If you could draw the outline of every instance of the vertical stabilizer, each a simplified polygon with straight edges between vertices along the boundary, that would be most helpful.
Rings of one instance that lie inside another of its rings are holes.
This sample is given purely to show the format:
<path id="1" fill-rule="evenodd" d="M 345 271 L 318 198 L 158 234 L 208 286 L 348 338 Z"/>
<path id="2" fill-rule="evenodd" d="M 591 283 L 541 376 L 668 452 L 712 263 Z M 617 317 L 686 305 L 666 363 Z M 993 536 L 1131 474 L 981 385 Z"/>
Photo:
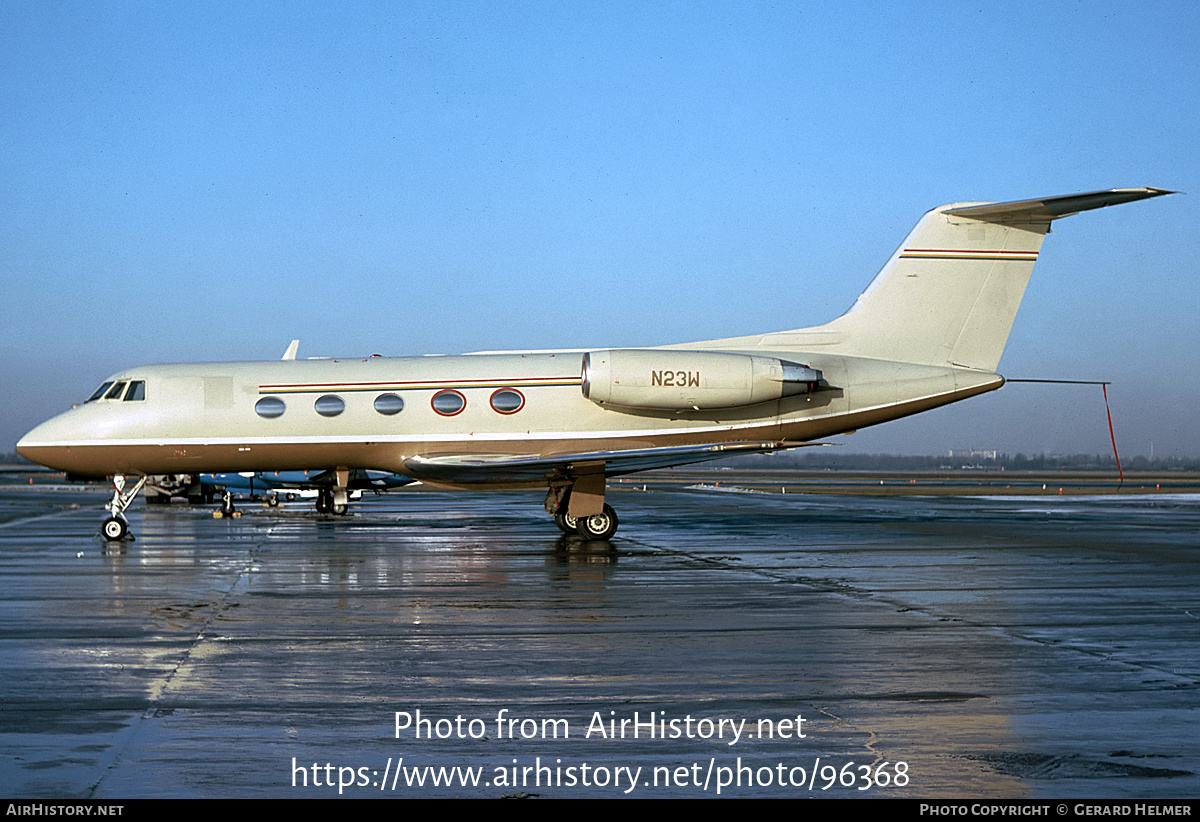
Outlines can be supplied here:
<path id="1" fill-rule="evenodd" d="M 1173 193 L 1162 189 L 1133 188 L 1004 203 L 965 203 L 942 206 L 927 213 L 848 312 L 831 323 L 808 331 L 836 333 L 838 353 L 930 365 L 951 365 L 994 371 L 998 364 L 1044 237 L 1053 219 L 1096 208 Z"/>

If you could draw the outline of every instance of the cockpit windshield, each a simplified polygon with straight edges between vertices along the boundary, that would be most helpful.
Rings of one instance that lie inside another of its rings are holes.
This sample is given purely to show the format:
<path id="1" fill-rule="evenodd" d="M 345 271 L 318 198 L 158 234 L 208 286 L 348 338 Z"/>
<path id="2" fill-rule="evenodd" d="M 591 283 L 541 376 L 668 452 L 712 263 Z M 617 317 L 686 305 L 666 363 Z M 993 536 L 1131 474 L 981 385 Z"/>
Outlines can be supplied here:
<path id="1" fill-rule="evenodd" d="M 141 380 L 127 381 L 110 381 L 105 382 L 86 400 L 85 404 L 101 399 L 108 400 L 145 401 L 145 381 Z"/>
<path id="2" fill-rule="evenodd" d="M 91 402 L 99 399 L 112 387 L 113 383 L 112 381 L 106 381 L 84 402 Z"/>

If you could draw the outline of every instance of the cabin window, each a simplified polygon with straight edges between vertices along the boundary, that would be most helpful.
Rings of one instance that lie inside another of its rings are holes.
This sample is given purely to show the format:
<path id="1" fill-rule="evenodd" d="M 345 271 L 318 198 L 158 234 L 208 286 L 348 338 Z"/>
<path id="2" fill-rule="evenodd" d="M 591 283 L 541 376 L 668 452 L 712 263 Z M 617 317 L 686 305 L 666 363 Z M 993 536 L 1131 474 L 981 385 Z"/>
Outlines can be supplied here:
<path id="1" fill-rule="evenodd" d="M 257 401 L 255 407 L 255 411 L 259 416 L 267 419 L 271 419 L 279 417 L 285 412 L 286 406 L 283 400 L 277 397 L 265 397 Z"/>
<path id="2" fill-rule="evenodd" d="M 108 390 L 113 385 L 113 381 L 106 381 L 84 402 L 91 402 L 100 399 Z"/>
<path id="3" fill-rule="evenodd" d="M 333 417 L 342 413 L 345 409 L 345 403 L 343 399 L 336 395 L 325 395 L 318 398 L 314 404 L 314 408 L 319 415 L 326 417 Z"/>
<path id="4" fill-rule="evenodd" d="M 490 400 L 491 407 L 498 413 L 507 415 L 514 414 L 521 410 L 525 402 L 523 394 L 515 389 L 505 388 L 493 393 Z"/>
<path id="5" fill-rule="evenodd" d="M 374 401 L 374 408 L 379 414 L 386 415 L 393 415 L 398 413 L 404 409 L 404 401 L 399 395 L 391 393 L 387 393 L 378 396 Z"/>
<path id="6" fill-rule="evenodd" d="M 120 397 L 126 385 L 126 381 L 121 381 L 115 383 L 105 396 L 105 399 L 116 399 Z"/>
<path id="7" fill-rule="evenodd" d="M 124 401 L 145 401 L 145 381 L 132 381 L 124 397 Z"/>
<path id="8" fill-rule="evenodd" d="M 463 411 L 466 403 L 465 398 L 460 392 L 450 389 L 437 392 L 431 400 L 432 409 L 441 416 L 455 416 Z"/>

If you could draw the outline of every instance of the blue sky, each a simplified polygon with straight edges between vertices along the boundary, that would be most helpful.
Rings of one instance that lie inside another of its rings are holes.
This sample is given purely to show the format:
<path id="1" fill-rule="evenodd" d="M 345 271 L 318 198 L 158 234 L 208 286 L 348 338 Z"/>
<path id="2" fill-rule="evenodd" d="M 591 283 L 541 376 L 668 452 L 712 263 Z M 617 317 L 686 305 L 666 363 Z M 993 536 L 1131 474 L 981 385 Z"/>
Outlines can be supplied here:
<path id="1" fill-rule="evenodd" d="M 7 390 L 0 404 L 0 451 L 41 420 L 82 399 L 109 373 L 140 363 L 278 358 L 296 336 L 301 356 L 436 353 L 515 348 L 645 346 L 820 324 L 845 311 L 925 210 L 948 201 L 1013 199 L 1146 184 L 1192 193 L 1065 218 L 1047 240 L 1000 368 L 1006 376 L 1107 379 L 1122 453 L 1200 457 L 1197 405 L 1200 148 L 1200 3 L 1014 3 L 977 8 L 959 3 L 240 3 L 11 2 L 0 5 L 0 298 L 5 308 L 0 340 Z M 934 453 L 950 448 L 1102 453 L 1110 449 L 1100 389 L 1008 386 L 1001 392 L 839 440 L 847 450 Z"/>

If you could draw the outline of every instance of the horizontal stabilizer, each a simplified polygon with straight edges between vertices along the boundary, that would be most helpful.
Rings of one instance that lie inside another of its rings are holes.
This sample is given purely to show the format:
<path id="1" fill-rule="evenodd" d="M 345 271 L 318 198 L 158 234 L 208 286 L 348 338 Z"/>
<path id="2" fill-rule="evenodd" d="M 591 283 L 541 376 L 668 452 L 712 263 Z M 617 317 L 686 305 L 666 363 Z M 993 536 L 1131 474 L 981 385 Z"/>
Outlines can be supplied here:
<path id="1" fill-rule="evenodd" d="M 959 207 L 947 209 L 942 213 L 996 223 L 1031 222 L 1046 222 L 1085 211 L 1175 193 L 1169 190 L 1149 187 L 1104 190 L 1093 192 L 1044 198 Z"/>

